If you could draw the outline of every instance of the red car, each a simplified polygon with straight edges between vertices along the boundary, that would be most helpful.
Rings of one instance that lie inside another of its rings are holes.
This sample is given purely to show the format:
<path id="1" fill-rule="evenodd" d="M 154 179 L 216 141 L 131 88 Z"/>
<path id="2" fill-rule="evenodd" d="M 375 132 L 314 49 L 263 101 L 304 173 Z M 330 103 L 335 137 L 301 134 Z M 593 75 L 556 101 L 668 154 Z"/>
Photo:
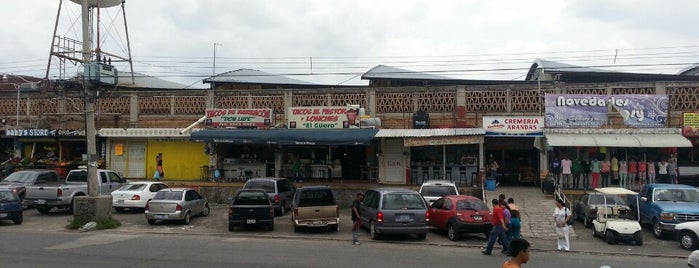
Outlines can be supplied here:
<path id="1" fill-rule="evenodd" d="M 449 195 L 436 200 L 429 209 L 429 225 L 446 232 L 449 239 L 453 241 L 459 240 L 462 233 L 482 233 L 488 236 L 491 229 L 491 217 L 490 210 L 483 201 L 475 197 L 466 195 Z"/>

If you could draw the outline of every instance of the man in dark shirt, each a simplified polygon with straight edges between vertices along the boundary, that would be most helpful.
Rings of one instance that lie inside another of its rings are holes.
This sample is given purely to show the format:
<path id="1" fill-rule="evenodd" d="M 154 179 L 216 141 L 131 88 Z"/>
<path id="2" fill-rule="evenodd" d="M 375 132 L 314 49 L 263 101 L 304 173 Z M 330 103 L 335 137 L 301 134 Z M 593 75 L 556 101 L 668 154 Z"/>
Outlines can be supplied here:
<path id="1" fill-rule="evenodd" d="M 357 193 L 356 198 L 353 202 L 352 207 L 352 219 L 353 223 L 352 234 L 352 240 L 354 245 L 359 245 L 361 244 L 358 239 L 359 237 L 359 231 L 361 224 L 361 216 L 360 214 L 361 204 L 363 200 L 364 196 L 362 193 Z"/>
<path id="2" fill-rule="evenodd" d="M 493 199 L 492 202 L 493 206 L 492 227 L 488 240 L 486 249 L 481 252 L 486 255 L 491 255 L 494 244 L 498 238 L 502 241 L 503 249 L 502 253 L 508 253 L 509 249 L 509 242 L 506 233 L 508 229 L 506 225 L 503 206 L 504 208 L 505 204 L 504 201 L 502 204 L 498 199 Z"/>

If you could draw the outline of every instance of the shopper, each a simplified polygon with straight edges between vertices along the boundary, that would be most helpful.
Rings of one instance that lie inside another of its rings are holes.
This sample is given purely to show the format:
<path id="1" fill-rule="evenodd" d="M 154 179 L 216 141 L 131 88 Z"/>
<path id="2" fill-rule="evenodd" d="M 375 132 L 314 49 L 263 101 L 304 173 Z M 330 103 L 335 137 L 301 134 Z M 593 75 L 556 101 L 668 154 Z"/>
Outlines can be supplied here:
<path id="1" fill-rule="evenodd" d="M 570 227 L 567 223 L 570 217 L 572 217 L 570 210 L 565 206 L 563 200 L 557 198 L 556 203 L 556 207 L 553 214 L 554 219 L 556 228 L 556 232 L 558 236 L 557 241 L 557 250 L 566 252 L 570 250 L 569 237 L 569 231 Z"/>
<path id="2" fill-rule="evenodd" d="M 503 242 L 503 253 L 507 253 L 509 250 L 509 243 L 508 239 L 506 235 L 507 229 L 505 220 L 504 215 L 504 204 L 500 205 L 498 199 L 492 199 L 493 211 L 491 221 L 492 226 L 490 234 L 488 238 L 486 249 L 482 250 L 481 252 L 486 255 L 492 255 L 493 246 L 498 238 Z"/>

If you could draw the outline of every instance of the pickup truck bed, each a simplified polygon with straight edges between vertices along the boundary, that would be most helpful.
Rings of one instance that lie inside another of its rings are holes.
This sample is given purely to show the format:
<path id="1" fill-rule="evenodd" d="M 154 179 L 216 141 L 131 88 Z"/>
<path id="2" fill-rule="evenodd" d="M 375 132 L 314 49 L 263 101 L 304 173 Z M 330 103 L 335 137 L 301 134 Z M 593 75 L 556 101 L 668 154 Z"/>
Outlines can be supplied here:
<path id="1" fill-rule="evenodd" d="M 234 231 L 237 226 L 243 227 L 250 226 L 264 226 L 271 232 L 274 228 L 274 220 L 275 210 L 265 191 L 260 189 L 246 189 L 240 191 L 232 201 L 231 207 L 229 209 L 229 231 Z"/>

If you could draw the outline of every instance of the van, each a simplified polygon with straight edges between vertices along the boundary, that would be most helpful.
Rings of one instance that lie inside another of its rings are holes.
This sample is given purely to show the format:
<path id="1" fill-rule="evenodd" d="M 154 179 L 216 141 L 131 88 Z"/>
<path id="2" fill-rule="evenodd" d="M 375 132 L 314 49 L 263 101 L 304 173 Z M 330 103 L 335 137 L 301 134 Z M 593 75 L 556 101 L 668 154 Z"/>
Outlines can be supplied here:
<path id="1" fill-rule="evenodd" d="M 384 234 L 415 234 L 420 241 L 425 239 L 429 229 L 429 214 L 426 203 L 423 198 L 417 191 L 400 188 L 391 188 L 387 187 L 373 189 L 366 191 L 364 195 L 364 200 L 360 206 L 360 211 L 362 227 L 369 229 L 371 239 L 377 239 Z"/>
<path id="2" fill-rule="evenodd" d="M 284 215 L 287 210 L 291 208 L 292 198 L 296 191 L 296 188 L 290 180 L 286 178 L 272 177 L 262 177 L 258 178 L 253 178 L 248 180 L 243 187 L 243 189 L 262 189 L 266 191 L 271 200 L 277 215 Z"/>

